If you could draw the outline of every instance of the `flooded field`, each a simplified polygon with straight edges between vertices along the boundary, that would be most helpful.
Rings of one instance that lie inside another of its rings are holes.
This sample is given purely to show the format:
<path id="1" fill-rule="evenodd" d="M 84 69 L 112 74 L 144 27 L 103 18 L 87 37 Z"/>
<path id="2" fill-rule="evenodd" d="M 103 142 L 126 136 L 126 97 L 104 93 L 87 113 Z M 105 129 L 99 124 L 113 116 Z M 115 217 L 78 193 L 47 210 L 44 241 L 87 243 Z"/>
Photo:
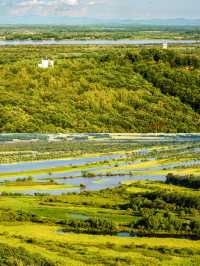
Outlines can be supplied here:
<path id="1" fill-rule="evenodd" d="M 102 261 L 101 265 L 118 265 L 115 261 L 110 264 L 110 254 L 115 253 L 119 259 L 119 251 L 126 252 L 123 259 L 128 258 L 122 265 L 134 265 L 136 252 L 144 261 L 144 253 L 149 259 L 147 265 L 160 265 L 161 259 L 166 258 L 166 265 L 199 265 L 200 257 L 200 180 L 200 134 L 194 134 L 90 134 L 60 134 L 56 135 L 26 134 L 5 134 L 0 136 L 0 250 L 5 243 L 10 247 L 23 247 L 19 251 L 32 248 L 34 258 L 37 250 L 41 254 L 51 254 L 55 264 L 50 265 L 80 265 L 80 258 L 88 256 L 92 259 L 90 265 L 97 264 L 94 258 L 109 258 L 106 262 Z M 152 262 L 152 253 L 157 263 L 159 257 L 159 264 Z M 75 264 L 71 262 L 74 257 L 79 261 Z"/>
<path id="2" fill-rule="evenodd" d="M 172 134 L 168 135 L 160 134 L 79 134 L 53 135 L 17 135 L 0 135 L 0 155 L 1 159 L 0 170 L 0 193 L 20 193 L 32 195 L 36 193 L 45 193 L 54 195 L 59 194 L 75 192 L 100 190 L 115 187 L 124 182 L 132 180 L 148 180 L 165 181 L 167 173 L 200 175 L 200 134 Z M 48 159 L 37 159 L 46 157 L 48 151 Z M 32 156 L 40 153 L 39 157 Z"/>

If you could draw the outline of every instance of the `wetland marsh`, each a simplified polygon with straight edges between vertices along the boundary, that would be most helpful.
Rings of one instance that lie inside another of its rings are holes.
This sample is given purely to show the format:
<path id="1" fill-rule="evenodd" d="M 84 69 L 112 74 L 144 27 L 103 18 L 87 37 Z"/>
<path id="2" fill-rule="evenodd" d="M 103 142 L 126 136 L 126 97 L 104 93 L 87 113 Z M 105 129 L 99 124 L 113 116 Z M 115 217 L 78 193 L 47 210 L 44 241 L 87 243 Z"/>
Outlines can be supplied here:
<path id="1" fill-rule="evenodd" d="M 56 143 L 55 149 L 49 155 L 49 160 L 35 160 L 33 155 L 32 161 L 15 162 L 16 155 L 24 152 L 23 148 L 26 144 L 15 142 L 17 140 L 9 142 L 10 149 L 9 154 L 11 163 L 2 163 L 0 166 L 0 183 L 1 181 L 0 191 L 20 192 L 20 180 L 31 178 L 40 185 L 46 181 L 53 181 L 55 189 L 57 184 L 60 188 L 52 190 L 50 187 L 49 193 L 56 193 L 60 194 L 70 192 L 75 192 L 85 190 L 99 190 L 114 187 L 128 180 L 150 180 L 165 181 L 165 176 L 169 173 L 173 173 L 178 174 L 183 172 L 196 175 L 200 174 L 200 153 L 199 149 L 200 145 L 200 134 L 178 136 L 172 135 L 171 137 L 162 135 L 149 136 L 129 135 L 116 136 L 111 134 L 106 135 L 101 134 L 96 137 L 90 138 L 83 140 L 80 134 L 80 140 L 74 140 L 75 135 L 71 134 L 71 140 L 64 140 L 53 141 L 53 146 Z M 62 158 L 53 158 L 54 152 L 62 155 L 63 147 L 74 144 L 74 152 L 78 153 L 74 157 L 69 154 Z M 33 190 L 28 186 L 24 187 L 22 182 L 22 193 L 33 194 L 39 192 L 48 193 L 47 189 L 37 191 L 36 186 Z M 51 142 L 39 140 L 35 142 L 35 149 L 44 149 L 41 147 L 47 145 L 51 146 Z M 88 149 L 88 146 L 97 153 L 87 153 L 80 155 L 80 150 Z M 6 143 L 2 141 L 1 145 L 4 149 Z M 29 145 L 34 147 L 34 142 L 30 142 Z M 6 146 L 5 156 L 8 152 Z M 65 135 L 66 139 L 68 139 L 69 135 Z M 29 151 L 30 156 L 33 151 Z M 11 181 L 13 185 L 13 191 L 12 188 Z M 15 149 L 14 154 L 12 149 Z M 80 147 L 77 146 L 78 142 Z"/>
<path id="2" fill-rule="evenodd" d="M 18 260 L 21 265 L 70 265 L 74 266 L 87 265 L 167 265 L 200 265 L 200 192 L 199 187 L 200 165 L 200 134 L 194 134 L 57 134 L 53 135 L 11 134 L 1 134 L 0 139 L 0 152 L 1 156 L 0 175 L 0 256 L 5 262 Z"/>

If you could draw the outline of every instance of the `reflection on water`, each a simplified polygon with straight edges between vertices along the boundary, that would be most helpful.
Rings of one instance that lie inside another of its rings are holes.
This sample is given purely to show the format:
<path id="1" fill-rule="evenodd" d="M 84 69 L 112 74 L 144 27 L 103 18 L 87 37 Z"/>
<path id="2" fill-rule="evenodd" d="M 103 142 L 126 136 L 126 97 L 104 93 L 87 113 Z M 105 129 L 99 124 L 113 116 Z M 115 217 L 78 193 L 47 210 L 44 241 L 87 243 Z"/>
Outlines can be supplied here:
<path id="1" fill-rule="evenodd" d="M 81 177 L 83 171 L 74 171 L 52 174 L 50 177 L 48 174 L 34 175 L 34 178 L 38 178 L 38 182 L 43 182 L 47 178 L 55 178 L 56 183 L 60 184 L 71 185 L 76 186 L 76 188 L 64 189 L 54 190 L 37 190 L 17 191 L 20 193 L 32 195 L 36 193 L 46 193 L 54 195 L 59 194 L 75 192 L 80 192 L 80 188 L 77 188 L 82 184 L 84 184 L 85 190 L 92 191 L 115 187 L 121 183 L 125 181 L 134 180 L 144 180 L 161 181 L 165 181 L 165 174 L 160 174 L 154 175 L 148 174 L 148 170 L 156 170 L 171 169 L 177 167 L 185 167 L 198 165 L 200 164 L 200 160 L 192 160 L 190 161 L 180 162 L 161 165 L 149 167 L 137 168 L 133 168 L 130 175 L 130 169 L 126 170 L 112 170 L 111 175 L 107 174 L 106 173 L 104 177 L 102 172 L 98 174 L 98 170 L 106 169 L 112 166 L 90 168 L 89 171 L 96 171 L 97 177 Z M 91 160 L 103 160 L 114 157 L 102 156 L 95 158 L 88 158 L 72 160 L 68 161 L 73 162 L 82 164 L 80 165 L 88 163 L 88 159 Z M 6 181 L 14 181 L 18 178 L 24 178 L 25 176 L 19 176 L 11 178 L 1 178 L 1 182 Z M 125 166 L 131 162 L 123 162 L 116 165 L 120 166 Z M 132 164 L 136 164 L 141 162 L 141 159 L 140 159 L 130 163 Z M 157 160 L 154 158 L 150 157 L 148 161 Z M 40 168 L 42 162 L 38 162 Z M 135 172 L 141 172 L 140 176 Z M 55 163 L 59 163 L 59 160 L 56 160 Z M 45 162 L 48 166 L 48 164 L 52 162 Z M 36 166 L 37 162 L 34 162 L 34 166 Z M 24 163 L 26 165 L 30 163 Z"/>
<path id="2" fill-rule="evenodd" d="M 122 232 L 113 233 L 112 236 L 114 236 L 124 238 L 145 238 L 143 237 L 148 238 L 171 238 L 182 239 L 195 240 L 199 240 L 200 238 L 194 235 L 185 235 L 167 234 L 148 234 L 136 233 L 132 233 L 124 231 Z M 75 234 L 72 231 L 68 232 L 63 229 L 60 229 L 55 232 L 58 234 Z M 77 232 L 76 233 L 77 235 Z"/>
<path id="3" fill-rule="evenodd" d="M 56 183 L 70 185 L 74 186 L 74 188 L 70 188 L 54 190 L 47 190 L 44 186 L 44 190 L 34 190 L 34 186 L 32 190 L 17 190 L 18 193 L 22 193 L 32 195 L 36 193 L 46 193 L 54 195 L 73 192 L 78 193 L 83 190 L 94 191 L 108 188 L 112 188 L 117 186 L 125 181 L 134 180 L 146 180 L 165 181 L 165 174 L 160 174 L 159 170 L 169 170 L 163 173 L 171 172 L 172 169 L 188 167 L 197 167 L 200 165 L 200 161 L 197 153 L 200 152 L 199 135 L 173 135 L 172 137 L 164 135 L 162 136 L 147 136 L 145 141 L 149 140 L 152 145 L 143 146 L 139 149 L 135 150 L 131 150 L 126 155 L 122 150 L 121 154 L 104 154 L 100 156 L 92 156 L 84 158 L 78 158 L 60 159 L 40 161 L 15 163 L 16 164 L 0 164 L 0 173 L 17 173 L 16 176 L 10 177 L 0 178 L 0 182 L 7 181 L 14 181 L 17 179 L 27 178 L 28 176 L 22 171 L 46 169 L 46 173 L 40 174 L 30 174 L 36 181 L 40 183 L 53 178 Z M 165 145 L 152 143 L 152 138 L 163 138 L 163 141 L 172 138 L 176 138 L 176 140 Z M 51 172 L 51 168 L 62 167 L 67 167 L 65 166 L 71 167 L 69 171 L 65 170 L 62 172 L 57 173 Z M 83 171 L 95 173 L 96 177 L 83 177 Z M 160 155 L 166 156 L 162 158 L 169 158 L 169 161 L 165 160 L 159 163 Z M 91 165 L 91 163 L 103 162 L 105 161 L 107 165 Z M 190 153 L 188 157 L 180 155 L 183 151 L 187 151 Z M 158 171 L 153 176 L 150 171 Z M 180 157 L 180 162 L 172 162 L 179 159 Z M 180 143 L 184 138 L 185 140 L 181 145 Z M 168 151 L 173 151 L 173 156 Z M 143 138 L 140 134 L 137 138 Z M 146 162 L 149 162 L 146 167 L 145 164 Z M 191 143 L 189 140 L 195 140 Z M 126 160 L 118 160 L 122 158 Z M 196 160 L 191 158 L 198 158 Z M 110 161 L 116 159 L 117 161 Z"/>
<path id="4" fill-rule="evenodd" d="M 73 179 L 57 179 L 55 183 L 69 185 L 77 186 L 73 188 L 72 188 L 53 190 L 29 190 L 25 191 L 23 190 L 21 191 L 19 190 L 16 192 L 28 195 L 33 195 L 36 193 L 42 193 L 40 194 L 46 193 L 52 195 L 59 195 L 67 193 L 71 193 L 73 192 L 77 193 L 81 192 L 81 188 L 76 188 L 81 185 L 79 184 L 84 184 L 85 186 L 84 190 L 89 191 L 95 191 L 104 189 L 109 188 L 113 188 L 117 186 L 121 183 L 125 181 L 134 180 L 150 180 L 161 181 L 165 181 L 165 175 L 158 175 L 152 176 L 154 175 L 134 176 L 126 175 L 123 175 L 119 176 L 101 176 L 93 178 L 78 177 Z"/>
<path id="5" fill-rule="evenodd" d="M 165 238 L 169 238 L 184 239 L 195 240 L 199 240 L 199 237 L 192 235 L 184 235 L 168 234 L 141 234 L 143 233 L 139 234 L 132 233 L 126 232 L 121 232 L 114 234 L 119 237 L 129 237 L 133 238 L 146 237 Z"/>
<path id="6" fill-rule="evenodd" d="M 69 159 L 63 160 L 65 159 L 53 160 L 40 161 L 32 162 L 27 162 L 11 164 L 1 164 L 0 167 L 0 172 L 18 172 L 31 170 L 46 169 L 57 167 L 76 166 L 87 165 L 85 164 L 92 163 L 101 162 L 109 160 L 122 158 L 126 156 L 124 155 L 117 154 L 113 154 L 111 155 L 98 156 L 87 158 L 81 158 Z"/>
<path id="7" fill-rule="evenodd" d="M 33 195 L 36 193 L 47 193 L 53 195 L 67 193 L 76 192 L 80 192 L 80 185 L 84 183 L 85 190 L 91 191 L 100 190 L 108 188 L 113 188 L 125 181 L 134 180 L 140 180 L 163 181 L 166 179 L 165 174 L 158 174 L 156 175 L 148 174 L 148 170 L 155 170 L 172 169 L 173 167 L 184 166 L 191 166 L 200 164 L 200 160 L 193 160 L 191 161 L 181 162 L 168 164 L 159 166 L 146 167 L 140 168 L 135 168 L 129 173 L 131 169 L 125 170 L 112 170 L 111 175 L 107 174 L 103 175 L 102 171 L 98 177 L 98 170 L 101 170 L 105 167 L 90 168 L 90 171 L 96 171 L 97 175 L 96 177 L 81 177 L 82 172 L 77 170 L 75 171 L 60 173 L 53 174 L 50 176 L 47 174 L 38 175 L 34 175 L 34 178 L 37 178 L 39 183 L 40 182 L 46 181 L 46 178 L 55 178 L 56 183 L 60 184 L 71 185 L 76 186 L 76 188 L 71 188 L 55 190 L 36 190 L 16 191 L 19 193 Z M 24 178 L 25 176 L 9 178 L 1 178 L 1 182 L 6 181 L 14 181 L 18 178 Z M 85 162 L 84 159 L 81 159 L 81 163 L 85 163 L 88 162 L 88 157 Z M 137 163 L 141 162 L 141 160 L 137 160 L 131 163 Z M 122 165 L 127 165 L 127 161 L 120 164 Z M 96 158 L 98 161 L 106 156 L 100 158 L 100 157 Z M 137 172 L 141 172 L 141 174 L 137 176 Z M 153 160 L 156 158 L 149 158 L 149 160 Z M 106 167 L 110 169 L 110 166 Z M 36 166 L 37 162 L 34 163 Z"/>

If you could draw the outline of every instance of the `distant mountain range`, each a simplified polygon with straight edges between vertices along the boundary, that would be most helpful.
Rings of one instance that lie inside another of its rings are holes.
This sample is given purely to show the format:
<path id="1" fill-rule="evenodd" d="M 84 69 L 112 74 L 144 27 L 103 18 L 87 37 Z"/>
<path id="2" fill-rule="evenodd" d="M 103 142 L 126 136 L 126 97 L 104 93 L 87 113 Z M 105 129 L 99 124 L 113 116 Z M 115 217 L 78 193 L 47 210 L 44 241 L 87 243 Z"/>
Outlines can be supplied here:
<path id="1" fill-rule="evenodd" d="M 128 19 L 120 19 L 122 20 L 112 19 L 91 18 L 83 17 L 47 17 L 27 16 L 9 17 L 5 16 L 1 16 L 0 19 L 0 24 L 3 25 L 23 25 L 21 24 L 34 25 L 42 24 L 49 25 L 146 25 L 153 26 L 151 25 L 162 26 L 200 26 L 200 19 L 186 19 L 182 18 L 172 19 L 160 19 L 140 20 L 132 19 L 134 20 Z"/>

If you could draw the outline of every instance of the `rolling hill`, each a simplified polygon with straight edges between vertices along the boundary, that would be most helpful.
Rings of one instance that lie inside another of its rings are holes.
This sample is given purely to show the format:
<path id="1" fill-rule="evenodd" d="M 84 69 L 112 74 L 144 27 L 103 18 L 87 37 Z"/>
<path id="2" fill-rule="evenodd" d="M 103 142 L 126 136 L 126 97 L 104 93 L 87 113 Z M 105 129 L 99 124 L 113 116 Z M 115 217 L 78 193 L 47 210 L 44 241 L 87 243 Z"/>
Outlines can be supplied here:
<path id="1" fill-rule="evenodd" d="M 199 48 L 191 49 L 171 49 L 166 51 L 158 49 L 148 49 L 132 48 L 124 46 L 120 47 L 90 46 L 81 47 L 77 46 L 14 46 L 0 48 L 0 132 L 200 132 L 200 79 L 199 75 L 200 71 Z M 55 68 L 41 69 L 36 66 L 42 58 L 47 56 L 55 61 Z"/>

